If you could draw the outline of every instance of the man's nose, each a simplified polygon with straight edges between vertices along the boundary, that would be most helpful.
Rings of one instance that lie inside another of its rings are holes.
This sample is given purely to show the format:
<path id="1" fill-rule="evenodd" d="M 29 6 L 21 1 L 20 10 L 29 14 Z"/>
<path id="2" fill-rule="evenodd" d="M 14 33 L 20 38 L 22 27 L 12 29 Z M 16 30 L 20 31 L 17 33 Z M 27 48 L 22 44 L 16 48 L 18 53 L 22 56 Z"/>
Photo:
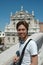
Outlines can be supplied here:
<path id="1" fill-rule="evenodd" d="M 21 31 L 20 29 L 19 33 L 23 33 L 22 29 Z"/>

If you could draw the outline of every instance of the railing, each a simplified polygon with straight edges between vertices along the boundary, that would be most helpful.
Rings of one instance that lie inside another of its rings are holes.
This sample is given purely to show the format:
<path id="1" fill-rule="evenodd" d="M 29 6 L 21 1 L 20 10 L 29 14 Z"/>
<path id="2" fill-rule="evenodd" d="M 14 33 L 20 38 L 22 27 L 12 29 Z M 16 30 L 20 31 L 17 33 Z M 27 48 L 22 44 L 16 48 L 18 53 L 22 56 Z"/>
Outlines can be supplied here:
<path id="1" fill-rule="evenodd" d="M 0 54 L 0 65 L 6 65 L 12 60 L 14 55 L 15 55 L 15 53 L 19 46 L 19 44 L 17 44 L 13 46 Z"/>
<path id="2" fill-rule="evenodd" d="M 11 64 L 13 61 L 13 59 L 17 49 L 19 49 L 19 44 L 15 44 L 15 45 L 8 49 L 2 53 L 0 55 L 0 65 L 11 65 Z M 38 61 L 38 65 L 41 65 L 43 62 L 43 33 L 38 33 L 36 34 L 35 34 L 29 37 L 33 39 L 37 42 L 38 45 L 40 45 L 39 48 Z"/>

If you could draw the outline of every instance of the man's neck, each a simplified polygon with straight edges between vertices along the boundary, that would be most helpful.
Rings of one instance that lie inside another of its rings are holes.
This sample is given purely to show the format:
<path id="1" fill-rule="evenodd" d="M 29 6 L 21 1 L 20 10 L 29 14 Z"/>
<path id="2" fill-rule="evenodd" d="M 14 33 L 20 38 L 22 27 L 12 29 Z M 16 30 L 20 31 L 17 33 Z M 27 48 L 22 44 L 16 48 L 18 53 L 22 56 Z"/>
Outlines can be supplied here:
<path id="1" fill-rule="evenodd" d="M 19 38 L 19 40 L 26 41 L 28 37 L 27 35 L 25 38 Z"/>

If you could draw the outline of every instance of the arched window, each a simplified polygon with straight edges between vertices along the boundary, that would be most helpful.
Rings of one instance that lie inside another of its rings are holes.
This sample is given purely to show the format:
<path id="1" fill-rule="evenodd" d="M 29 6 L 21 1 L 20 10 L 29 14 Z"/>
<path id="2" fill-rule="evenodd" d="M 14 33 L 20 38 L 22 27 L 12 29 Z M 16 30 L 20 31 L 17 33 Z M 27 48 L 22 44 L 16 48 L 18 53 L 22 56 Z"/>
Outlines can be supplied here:
<path id="1" fill-rule="evenodd" d="M 13 36 L 13 42 L 15 42 L 15 38 Z"/>
<path id="2" fill-rule="evenodd" d="M 8 41 L 10 42 L 10 37 L 8 37 Z"/>

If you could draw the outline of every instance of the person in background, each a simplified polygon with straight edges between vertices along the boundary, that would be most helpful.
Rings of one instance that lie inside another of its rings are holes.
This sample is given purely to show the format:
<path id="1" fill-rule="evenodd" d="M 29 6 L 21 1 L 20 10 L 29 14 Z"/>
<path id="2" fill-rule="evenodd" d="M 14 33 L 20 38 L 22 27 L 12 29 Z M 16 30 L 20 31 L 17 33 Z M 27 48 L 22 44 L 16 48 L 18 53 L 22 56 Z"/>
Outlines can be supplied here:
<path id="1" fill-rule="evenodd" d="M 20 58 L 23 48 L 25 45 L 26 40 L 29 39 L 28 32 L 28 27 L 29 27 L 28 23 L 24 20 L 25 21 L 19 21 L 16 26 L 17 31 L 19 39 L 19 44 L 20 42 L 19 48 L 20 46 L 19 51 L 16 52 L 16 56 L 14 56 L 14 62 L 17 62 Z M 21 65 L 38 65 L 38 52 L 36 42 L 33 40 L 31 40 L 28 44 L 25 50 L 24 56 L 22 61 Z"/>

